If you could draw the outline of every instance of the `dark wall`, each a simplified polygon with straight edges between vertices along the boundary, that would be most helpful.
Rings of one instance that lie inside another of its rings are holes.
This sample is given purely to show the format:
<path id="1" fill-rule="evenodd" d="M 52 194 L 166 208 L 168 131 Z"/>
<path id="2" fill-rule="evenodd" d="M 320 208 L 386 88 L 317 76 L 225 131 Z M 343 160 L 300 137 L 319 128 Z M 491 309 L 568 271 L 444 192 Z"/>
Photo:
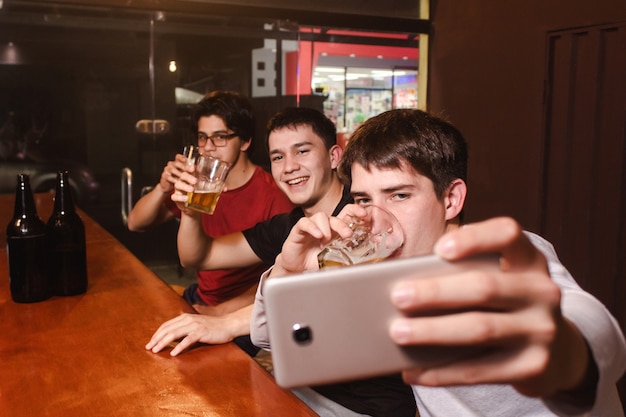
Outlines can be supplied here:
<path id="1" fill-rule="evenodd" d="M 593 2 L 582 0 L 513 0 L 502 2 L 487 0 L 473 0 L 461 2 L 453 0 L 433 0 L 431 11 L 433 30 L 431 40 L 429 78 L 429 110 L 442 114 L 459 127 L 470 143 L 469 194 L 466 214 L 468 220 L 477 220 L 496 215 L 513 215 L 528 229 L 539 231 L 540 217 L 543 148 L 542 143 L 542 126 L 547 32 L 557 30 L 626 20 L 626 6 L 623 0 L 600 0 Z"/>

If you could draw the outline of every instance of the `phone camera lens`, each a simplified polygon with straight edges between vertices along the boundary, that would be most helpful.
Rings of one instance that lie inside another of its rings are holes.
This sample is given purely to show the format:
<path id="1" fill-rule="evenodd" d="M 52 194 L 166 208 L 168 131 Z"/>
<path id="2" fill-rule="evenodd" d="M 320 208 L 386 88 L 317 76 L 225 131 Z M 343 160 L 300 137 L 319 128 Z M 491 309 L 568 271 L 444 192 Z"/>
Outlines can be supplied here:
<path id="1" fill-rule="evenodd" d="M 312 331 L 309 326 L 304 326 L 296 323 L 293 327 L 293 338 L 297 344 L 304 345 L 311 343 L 312 339 Z"/>

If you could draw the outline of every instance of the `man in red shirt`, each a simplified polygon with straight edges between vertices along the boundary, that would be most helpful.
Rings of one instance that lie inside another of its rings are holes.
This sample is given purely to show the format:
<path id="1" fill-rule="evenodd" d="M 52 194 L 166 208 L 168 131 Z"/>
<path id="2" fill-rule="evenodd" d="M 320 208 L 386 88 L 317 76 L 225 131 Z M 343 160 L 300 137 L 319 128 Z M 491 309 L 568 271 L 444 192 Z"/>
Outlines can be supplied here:
<path id="1" fill-rule="evenodd" d="M 202 225 L 197 231 L 213 238 L 244 230 L 276 215 L 291 210 L 294 206 L 276 184 L 271 175 L 255 164 L 247 156 L 253 144 L 254 122 L 250 101 L 235 92 L 216 91 L 207 95 L 195 106 L 192 114 L 193 128 L 196 133 L 200 153 L 226 161 L 231 164 L 225 185 L 214 213 L 210 215 L 194 212 L 190 214 L 198 217 Z M 252 355 L 257 349 L 247 342 L 248 326 L 242 326 L 236 318 L 236 312 L 252 303 L 260 274 L 267 268 L 267 264 L 257 263 L 249 266 L 226 269 L 198 270 L 196 283 L 185 289 L 183 296 L 199 312 L 207 316 L 207 325 L 221 334 L 220 339 L 224 342 L 233 340 Z M 180 211 L 170 197 L 174 190 L 173 184 L 187 167 L 185 155 L 179 155 L 164 168 L 159 184 L 153 190 L 138 201 L 129 215 L 128 226 L 130 230 L 144 230 L 148 227 L 181 215 Z"/>

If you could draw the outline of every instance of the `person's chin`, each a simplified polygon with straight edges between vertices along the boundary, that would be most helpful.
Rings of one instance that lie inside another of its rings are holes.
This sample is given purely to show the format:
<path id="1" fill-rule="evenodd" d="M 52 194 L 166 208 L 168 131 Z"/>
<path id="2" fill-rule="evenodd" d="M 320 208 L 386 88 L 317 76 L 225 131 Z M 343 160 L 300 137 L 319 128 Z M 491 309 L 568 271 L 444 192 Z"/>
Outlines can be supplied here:
<path id="1" fill-rule="evenodd" d="M 306 196 L 300 193 L 296 193 L 290 194 L 292 193 L 288 194 L 287 193 L 288 198 L 295 206 L 304 207 L 302 206 L 307 207 L 310 200 L 308 194 Z"/>
<path id="2" fill-rule="evenodd" d="M 287 184 L 282 187 L 284 192 L 294 204 L 301 205 L 303 200 L 308 200 L 309 193 L 306 181 L 305 183 L 299 183 L 295 185 L 289 185 Z"/>

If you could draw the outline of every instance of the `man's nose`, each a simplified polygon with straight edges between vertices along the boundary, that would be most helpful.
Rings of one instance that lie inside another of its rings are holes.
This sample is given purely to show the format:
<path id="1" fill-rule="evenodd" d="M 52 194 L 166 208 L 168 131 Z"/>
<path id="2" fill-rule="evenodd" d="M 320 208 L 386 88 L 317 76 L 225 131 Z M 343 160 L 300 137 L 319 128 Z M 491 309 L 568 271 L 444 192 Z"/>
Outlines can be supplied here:
<path id="1" fill-rule="evenodd" d="M 299 168 L 299 164 L 295 157 L 287 156 L 285 158 L 284 171 L 289 172 L 295 171 Z"/>
<path id="2" fill-rule="evenodd" d="M 216 149 L 216 147 L 211 139 L 207 139 L 202 149 L 206 151 L 211 151 Z"/>

